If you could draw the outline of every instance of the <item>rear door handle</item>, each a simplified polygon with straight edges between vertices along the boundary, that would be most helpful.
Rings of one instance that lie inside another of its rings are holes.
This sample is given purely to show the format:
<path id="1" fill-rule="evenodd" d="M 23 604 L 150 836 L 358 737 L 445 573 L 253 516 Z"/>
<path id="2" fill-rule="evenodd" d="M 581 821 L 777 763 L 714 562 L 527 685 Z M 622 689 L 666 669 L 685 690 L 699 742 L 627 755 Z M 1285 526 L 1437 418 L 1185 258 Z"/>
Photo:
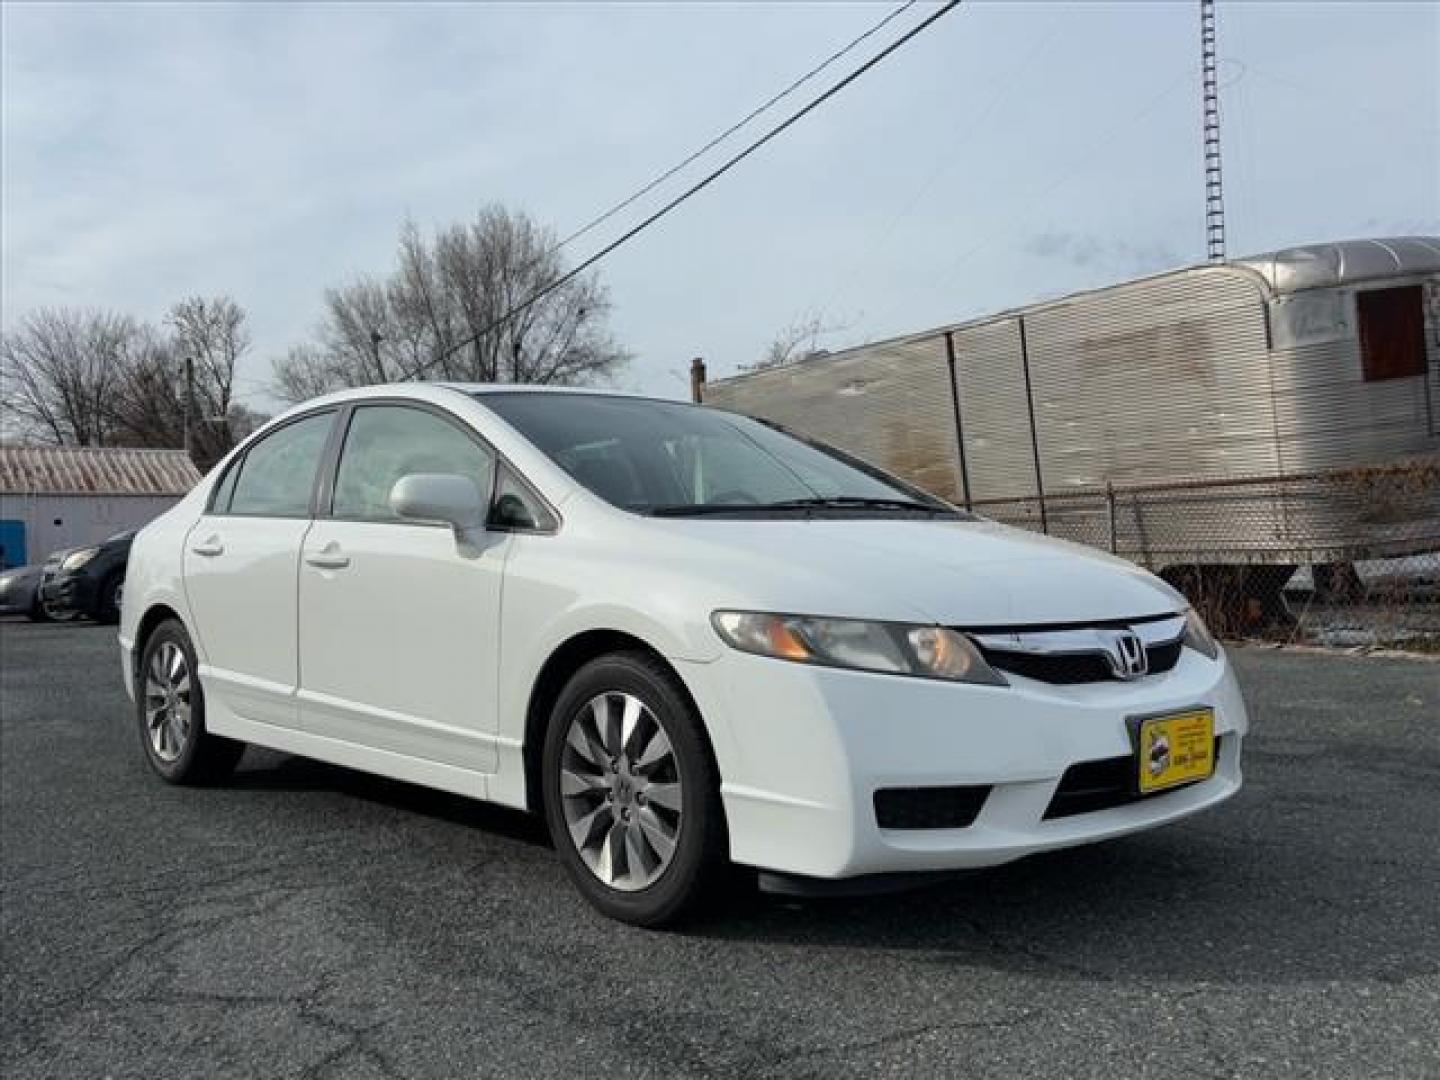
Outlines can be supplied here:
<path id="1" fill-rule="evenodd" d="M 350 565 L 350 557 L 335 551 L 323 551 L 307 555 L 305 561 L 311 566 L 322 569 L 335 570 L 346 568 Z"/>
<path id="2" fill-rule="evenodd" d="M 224 553 L 224 547 L 217 536 L 212 536 L 204 542 L 192 545 L 191 549 L 194 554 L 205 557 L 215 557 Z"/>

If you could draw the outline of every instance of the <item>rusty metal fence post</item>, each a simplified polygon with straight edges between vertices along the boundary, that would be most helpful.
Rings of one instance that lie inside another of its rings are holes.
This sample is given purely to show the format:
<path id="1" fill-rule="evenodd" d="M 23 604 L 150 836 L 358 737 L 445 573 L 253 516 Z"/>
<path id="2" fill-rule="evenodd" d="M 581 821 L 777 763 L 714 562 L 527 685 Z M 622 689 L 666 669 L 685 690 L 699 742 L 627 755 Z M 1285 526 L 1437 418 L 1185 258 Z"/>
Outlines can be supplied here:
<path id="1" fill-rule="evenodd" d="M 1033 463 L 1040 517 L 1041 531 L 1048 535 L 1049 527 L 1042 467 L 1038 439 L 1025 318 L 1018 315 L 1016 322 L 1018 327 L 1020 352 L 1023 370 Z"/>
<path id="2" fill-rule="evenodd" d="M 1109 532 L 1109 549 L 1112 554 L 1117 553 L 1116 503 L 1113 482 L 1107 479 L 1106 486 L 1106 496 L 1108 512 Z"/>
<path id="3" fill-rule="evenodd" d="M 952 333 L 947 331 L 944 335 L 954 428 L 957 448 L 959 476 L 965 506 L 967 510 L 972 509 L 971 487 L 968 471 L 964 436 L 957 357 Z"/>

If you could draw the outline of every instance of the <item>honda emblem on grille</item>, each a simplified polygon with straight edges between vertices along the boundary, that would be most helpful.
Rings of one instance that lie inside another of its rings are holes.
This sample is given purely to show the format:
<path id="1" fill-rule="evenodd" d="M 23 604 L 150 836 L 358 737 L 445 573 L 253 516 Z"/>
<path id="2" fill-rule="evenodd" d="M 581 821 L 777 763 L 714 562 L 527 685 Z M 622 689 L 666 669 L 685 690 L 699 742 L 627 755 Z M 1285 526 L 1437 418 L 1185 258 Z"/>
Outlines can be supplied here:
<path id="1" fill-rule="evenodd" d="M 1148 656 L 1144 643 L 1134 631 L 1127 628 L 1107 632 L 1105 636 L 1106 655 L 1113 675 L 1118 679 L 1128 681 L 1145 676 L 1148 672 Z"/>

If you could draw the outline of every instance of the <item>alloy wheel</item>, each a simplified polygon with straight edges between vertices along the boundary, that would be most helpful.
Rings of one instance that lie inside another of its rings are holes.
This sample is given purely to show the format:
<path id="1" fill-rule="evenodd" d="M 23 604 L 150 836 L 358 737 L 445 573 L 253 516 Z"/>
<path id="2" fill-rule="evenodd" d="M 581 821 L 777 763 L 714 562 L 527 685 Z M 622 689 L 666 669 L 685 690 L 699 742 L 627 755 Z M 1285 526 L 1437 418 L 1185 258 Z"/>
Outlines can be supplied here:
<path id="1" fill-rule="evenodd" d="M 145 690 L 145 710 L 147 733 L 152 751 L 162 762 L 172 763 L 182 755 L 191 737 L 191 706 L 192 680 L 187 658 L 180 646 L 172 641 L 164 641 L 153 653 L 146 673 Z"/>
<path id="2" fill-rule="evenodd" d="M 566 825 L 575 848 L 590 871 L 609 887 L 628 892 L 646 888 L 660 878 L 674 857 L 682 823 L 682 778 L 670 739 L 653 711 L 634 694 L 609 691 L 593 698 L 572 717 L 560 761 L 560 788 Z"/>

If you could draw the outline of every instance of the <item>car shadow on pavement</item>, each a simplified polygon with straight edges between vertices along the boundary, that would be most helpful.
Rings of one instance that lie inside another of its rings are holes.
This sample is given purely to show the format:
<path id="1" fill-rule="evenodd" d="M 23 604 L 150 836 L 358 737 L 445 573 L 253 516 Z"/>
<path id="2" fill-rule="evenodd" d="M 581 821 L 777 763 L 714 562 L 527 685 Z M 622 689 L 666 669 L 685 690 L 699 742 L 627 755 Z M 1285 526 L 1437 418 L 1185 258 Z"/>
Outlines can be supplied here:
<path id="1" fill-rule="evenodd" d="M 933 885 L 904 892 L 852 898 L 793 899 L 728 888 L 708 916 L 677 931 L 681 937 L 796 947 L 897 953 L 922 964 L 1124 984 L 1401 981 L 1440 973 L 1440 955 L 1426 860 L 1414 865 L 1382 838 L 1331 835 L 1333 808 L 1323 801 L 1309 804 L 1294 792 L 1284 821 L 1247 822 L 1229 812 L 1114 841 L 1028 858 L 1009 865 L 940 879 Z M 284 792 L 340 797 L 333 808 L 354 817 L 344 801 L 426 817 L 537 847 L 551 846 L 543 822 L 534 815 L 302 758 L 252 748 L 228 787 L 237 792 Z M 1270 802 L 1242 794 L 1232 809 L 1271 807 Z"/>
<path id="2" fill-rule="evenodd" d="M 1259 843 L 1180 828 L 1026 859 L 1000 868 L 972 872 L 922 889 L 865 898 L 810 900 L 757 896 L 740 910 L 724 911 L 691 931 L 706 937 L 790 945 L 900 951 L 924 963 L 1115 983 L 1403 980 L 1440 971 L 1431 901 L 1395 885 L 1404 868 L 1374 865 L 1374 851 L 1316 850 L 1282 840 Z"/>
<path id="3" fill-rule="evenodd" d="M 548 834 L 540 817 L 475 799 L 365 773 L 320 761 L 249 747 L 239 769 L 225 786 L 235 791 L 331 793 L 404 812 L 417 814 L 457 825 L 483 830 L 496 836 L 540 846 L 550 846 Z"/>

